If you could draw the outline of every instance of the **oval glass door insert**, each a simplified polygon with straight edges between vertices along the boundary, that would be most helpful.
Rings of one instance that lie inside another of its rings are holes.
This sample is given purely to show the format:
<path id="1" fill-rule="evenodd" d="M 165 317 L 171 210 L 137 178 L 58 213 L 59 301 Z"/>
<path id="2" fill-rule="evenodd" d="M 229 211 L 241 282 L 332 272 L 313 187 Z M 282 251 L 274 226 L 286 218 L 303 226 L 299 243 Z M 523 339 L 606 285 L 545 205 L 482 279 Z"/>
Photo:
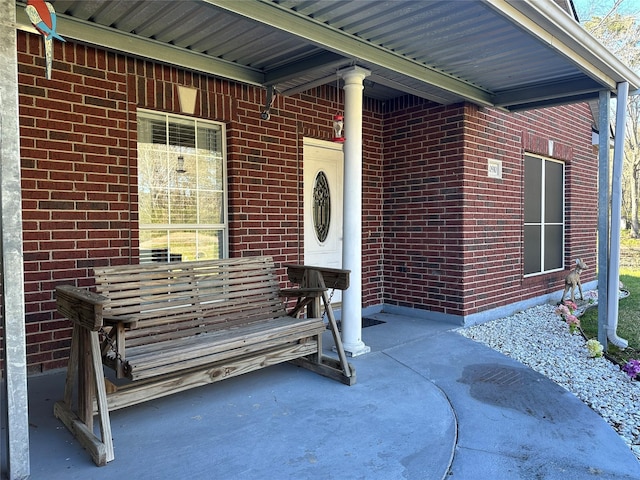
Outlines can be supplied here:
<path id="1" fill-rule="evenodd" d="M 324 172 L 320 170 L 315 179 L 313 193 L 313 220 L 316 236 L 320 242 L 324 242 L 327 238 L 329 232 L 331 205 L 330 190 L 328 180 Z"/>

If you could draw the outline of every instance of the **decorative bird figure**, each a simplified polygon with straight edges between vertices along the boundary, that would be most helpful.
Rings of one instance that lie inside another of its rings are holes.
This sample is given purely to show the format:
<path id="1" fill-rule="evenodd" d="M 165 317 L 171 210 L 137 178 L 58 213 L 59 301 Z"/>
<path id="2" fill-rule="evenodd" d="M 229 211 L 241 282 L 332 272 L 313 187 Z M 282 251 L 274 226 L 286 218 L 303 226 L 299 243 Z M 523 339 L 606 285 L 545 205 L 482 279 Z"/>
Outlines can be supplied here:
<path id="1" fill-rule="evenodd" d="M 43 35 L 45 46 L 46 74 L 46 79 L 51 79 L 51 75 L 53 52 L 53 39 L 55 38 L 63 42 L 66 40 L 56 32 L 57 24 L 56 14 L 53 6 L 44 0 L 27 0 L 26 12 L 30 20 L 36 29 Z"/>

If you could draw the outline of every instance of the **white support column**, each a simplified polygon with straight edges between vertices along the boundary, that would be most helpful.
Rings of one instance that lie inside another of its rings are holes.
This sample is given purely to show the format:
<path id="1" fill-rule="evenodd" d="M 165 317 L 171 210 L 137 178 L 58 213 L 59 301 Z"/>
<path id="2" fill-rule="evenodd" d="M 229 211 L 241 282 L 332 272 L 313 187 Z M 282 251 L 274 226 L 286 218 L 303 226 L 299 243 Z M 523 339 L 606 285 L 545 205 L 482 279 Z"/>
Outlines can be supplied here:
<path id="1" fill-rule="evenodd" d="M 8 466 L 1 468 L 7 472 L 9 480 L 25 479 L 30 475 L 29 454 L 28 398 L 27 391 L 24 286 L 20 165 L 16 18 L 16 3 L 12 0 L 0 0 L 0 97 L 0 193 L 0 253 L 2 257 L 0 264 L 0 273 L 2 281 L 2 318 L 4 329 L 4 340 L 5 379 L 2 393 L 5 397 L 3 404 L 2 423 L 6 429 L 0 442 L 7 453 Z"/>
<path id="2" fill-rule="evenodd" d="M 343 347 L 349 356 L 357 356 L 370 352 L 370 347 L 366 346 L 361 338 L 362 328 L 362 165 L 362 120 L 364 80 L 371 72 L 356 65 L 337 72 L 344 80 L 345 102 L 344 151 L 343 251 L 342 268 L 350 270 L 350 287 L 343 293 L 341 314 Z"/>

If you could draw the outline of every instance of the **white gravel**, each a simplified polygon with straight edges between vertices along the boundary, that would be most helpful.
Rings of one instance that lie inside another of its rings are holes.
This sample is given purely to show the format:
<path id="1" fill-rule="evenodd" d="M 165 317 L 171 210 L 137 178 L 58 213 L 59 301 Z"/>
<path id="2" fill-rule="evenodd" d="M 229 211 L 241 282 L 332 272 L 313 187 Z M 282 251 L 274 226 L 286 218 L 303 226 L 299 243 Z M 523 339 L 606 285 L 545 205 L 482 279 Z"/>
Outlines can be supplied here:
<path id="1" fill-rule="evenodd" d="M 571 334 L 568 325 L 554 313 L 555 306 L 547 304 L 535 307 L 508 317 L 470 327 L 457 330 L 461 335 L 482 343 L 526 365 L 549 378 L 575 395 L 607 421 L 618 433 L 640 461 L 640 382 L 631 380 L 619 367 L 603 357 L 590 359 L 585 340 L 579 332 Z"/>

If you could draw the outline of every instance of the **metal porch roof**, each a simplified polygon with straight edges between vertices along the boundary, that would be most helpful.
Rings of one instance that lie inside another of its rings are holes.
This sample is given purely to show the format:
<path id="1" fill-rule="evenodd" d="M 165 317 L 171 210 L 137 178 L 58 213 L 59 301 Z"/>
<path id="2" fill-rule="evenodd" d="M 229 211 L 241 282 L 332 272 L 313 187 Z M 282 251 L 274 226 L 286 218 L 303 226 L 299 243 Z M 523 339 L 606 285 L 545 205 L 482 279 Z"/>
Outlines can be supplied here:
<path id="1" fill-rule="evenodd" d="M 551 0 L 390 0 L 189 0 L 173 1 L 151 0 L 57 0 L 53 3 L 58 15 L 58 32 L 64 37 L 254 85 L 273 85 L 282 94 L 295 94 L 323 84 L 337 82 L 337 69 L 351 65 L 359 65 L 372 71 L 365 84 L 365 95 L 381 100 L 386 100 L 408 93 L 443 104 L 466 101 L 513 110 L 596 99 L 600 90 L 606 89 L 615 92 L 617 82 L 628 81 L 632 90 L 640 88 L 640 78 L 598 43 L 566 12 Z M 17 2 L 18 28 L 33 29 L 23 9 L 26 2 Z"/>

